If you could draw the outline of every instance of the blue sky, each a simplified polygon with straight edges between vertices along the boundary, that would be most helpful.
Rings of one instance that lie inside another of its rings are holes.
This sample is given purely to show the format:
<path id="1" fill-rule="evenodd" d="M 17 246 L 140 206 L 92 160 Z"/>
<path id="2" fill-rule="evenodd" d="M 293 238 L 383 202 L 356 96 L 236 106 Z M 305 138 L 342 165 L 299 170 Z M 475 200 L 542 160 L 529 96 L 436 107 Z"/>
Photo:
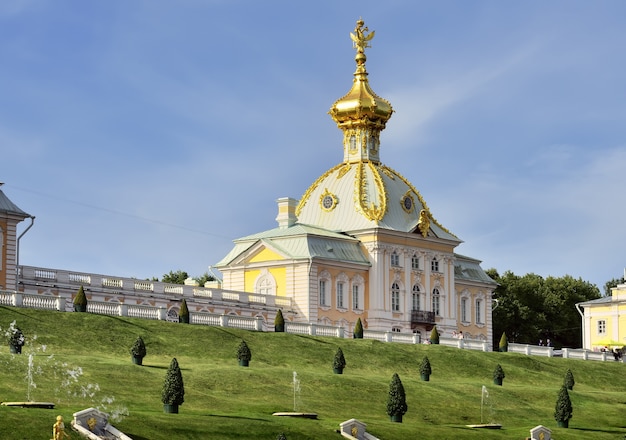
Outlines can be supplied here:
<path id="1" fill-rule="evenodd" d="M 626 263 L 626 25 L 626 3 L 621 1 L 358 1 L 125 1 L 6 0 L 0 3 L 0 175 L 3 192 L 21 208 L 36 217 L 34 227 L 21 239 L 20 264 L 148 279 L 180 268 L 198 277 L 230 251 L 233 239 L 275 227 L 278 197 L 299 197 L 319 175 L 342 160 L 341 134 L 327 113 L 333 102 L 349 90 L 355 65 L 349 34 L 360 16 L 376 34 L 366 62 L 373 91 L 390 101 L 396 111 L 381 137 L 381 160 L 410 180 L 421 193 L 437 220 L 464 241 L 456 251 L 483 260 L 483 268 L 558 276 L 569 274 L 602 286 L 608 279 L 621 277 Z"/>

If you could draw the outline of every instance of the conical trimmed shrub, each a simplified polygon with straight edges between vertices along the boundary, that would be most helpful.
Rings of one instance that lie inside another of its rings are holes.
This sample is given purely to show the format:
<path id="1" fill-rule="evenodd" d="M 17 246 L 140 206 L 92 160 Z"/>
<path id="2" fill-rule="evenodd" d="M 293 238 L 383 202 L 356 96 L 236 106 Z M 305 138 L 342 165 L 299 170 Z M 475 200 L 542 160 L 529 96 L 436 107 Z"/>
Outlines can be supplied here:
<path id="1" fill-rule="evenodd" d="M 568 369 L 564 378 L 564 382 L 563 385 L 569 390 L 573 390 L 575 383 L 574 377 L 572 372 L 571 369 Z"/>
<path id="2" fill-rule="evenodd" d="M 439 334 L 435 325 L 431 331 L 430 338 L 431 345 L 432 344 L 439 344 Z"/>
<path id="3" fill-rule="evenodd" d="M 77 312 L 86 312 L 87 308 L 88 301 L 84 291 L 82 284 L 73 300 L 74 310 Z"/>
<path id="4" fill-rule="evenodd" d="M 568 428 L 569 421 L 572 417 L 573 413 L 573 409 L 569 394 L 566 386 L 562 386 L 559 393 L 555 407 L 554 417 L 557 422 L 559 427 Z"/>
<path id="5" fill-rule="evenodd" d="M 275 332 L 284 332 L 285 330 L 285 321 L 281 310 L 280 308 L 277 312 L 274 322 L 275 330 Z"/>
<path id="6" fill-rule="evenodd" d="M 161 400 L 164 405 L 171 405 L 178 406 L 183 404 L 185 391 L 184 390 L 184 386 L 182 374 L 178 362 L 176 358 L 173 358 L 167 371 L 161 394 Z"/>
<path id="7" fill-rule="evenodd" d="M 358 318 L 354 328 L 353 334 L 353 338 L 358 339 L 362 339 L 363 337 L 363 328 L 362 323 L 360 318 Z"/>
<path id="8" fill-rule="evenodd" d="M 390 417 L 392 421 L 401 422 L 402 420 L 402 416 L 406 413 L 408 409 L 404 387 L 397 373 L 394 373 L 389 388 L 389 392 L 387 404 L 387 413 Z"/>
<path id="9" fill-rule="evenodd" d="M 190 321 L 190 315 L 186 301 L 187 300 L 183 298 L 181 302 L 181 305 L 179 311 L 179 323 L 187 323 L 187 325 Z"/>
<path id="10" fill-rule="evenodd" d="M 502 352 L 508 352 L 508 342 L 505 331 L 503 332 L 499 342 L 499 351 Z"/>

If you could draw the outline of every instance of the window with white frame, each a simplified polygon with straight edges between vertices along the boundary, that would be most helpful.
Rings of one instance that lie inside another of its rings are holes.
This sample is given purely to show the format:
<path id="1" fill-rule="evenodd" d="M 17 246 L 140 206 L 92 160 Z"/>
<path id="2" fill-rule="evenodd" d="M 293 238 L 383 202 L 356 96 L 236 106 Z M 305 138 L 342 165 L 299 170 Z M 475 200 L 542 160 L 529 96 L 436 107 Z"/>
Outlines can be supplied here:
<path id="1" fill-rule="evenodd" d="M 414 285 L 412 289 L 412 310 L 415 311 L 419 311 L 421 307 L 420 300 L 420 293 L 421 295 L 420 289 L 418 285 Z"/>
<path id="2" fill-rule="evenodd" d="M 432 294 L 432 311 L 436 316 L 440 316 L 441 308 L 440 309 L 441 304 L 440 291 L 436 288 L 434 288 Z"/>
<path id="3" fill-rule="evenodd" d="M 480 324 L 484 324 L 483 317 L 484 315 L 483 310 L 484 304 L 483 300 L 479 298 L 480 299 L 476 299 L 475 306 L 476 323 Z"/>
<path id="4" fill-rule="evenodd" d="M 344 301 L 344 293 L 345 283 L 341 281 L 338 281 L 336 287 L 336 307 L 339 308 L 345 308 Z"/>
<path id="5" fill-rule="evenodd" d="M 598 334 L 601 335 L 606 334 L 606 321 L 604 320 L 598 320 L 597 324 Z"/>
<path id="6" fill-rule="evenodd" d="M 439 272 L 439 262 L 436 257 L 431 260 L 431 271 L 434 272 Z"/>
<path id="7" fill-rule="evenodd" d="M 415 270 L 419 269 L 420 265 L 419 264 L 419 256 L 415 254 L 414 254 L 411 259 L 411 266 L 413 270 Z"/>
<path id="8" fill-rule="evenodd" d="M 469 322 L 468 319 L 468 299 L 464 297 L 462 299 L 461 297 L 460 308 L 461 322 L 465 322 L 463 323 Z"/>
<path id="9" fill-rule="evenodd" d="M 319 281 L 319 304 L 322 306 L 326 306 L 328 305 L 327 300 L 327 280 L 323 279 L 322 279 L 320 280 Z"/>
<path id="10" fill-rule="evenodd" d="M 400 310 L 400 289 L 399 285 L 395 282 L 392 284 L 391 293 L 391 307 L 393 312 L 399 312 Z"/>
<path id="11" fill-rule="evenodd" d="M 354 284 L 352 287 L 352 308 L 356 310 L 360 310 L 361 308 L 360 304 L 359 289 L 360 286 L 358 284 Z"/>
<path id="12" fill-rule="evenodd" d="M 395 251 L 393 251 L 390 258 L 391 266 L 395 266 L 394 267 L 400 266 L 399 260 L 399 256 L 397 252 Z"/>

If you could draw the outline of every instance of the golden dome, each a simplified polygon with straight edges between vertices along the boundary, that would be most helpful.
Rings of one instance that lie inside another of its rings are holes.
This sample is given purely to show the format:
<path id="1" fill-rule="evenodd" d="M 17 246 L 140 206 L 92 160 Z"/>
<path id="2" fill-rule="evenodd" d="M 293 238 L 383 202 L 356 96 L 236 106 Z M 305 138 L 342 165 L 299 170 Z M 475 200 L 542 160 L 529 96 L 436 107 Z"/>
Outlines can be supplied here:
<path id="1" fill-rule="evenodd" d="M 336 101 L 331 107 L 329 113 L 340 129 L 357 127 L 366 128 L 371 128 L 379 132 L 384 129 L 386 124 L 393 112 L 391 104 L 374 93 L 370 86 L 367 78 L 368 74 L 365 67 L 366 57 L 363 49 L 371 47 L 369 43 L 374 36 L 375 32 L 369 32 L 367 27 L 363 27 L 363 20 L 358 20 L 354 33 L 349 33 L 357 52 L 355 59 L 357 65 L 351 90 L 344 96 Z"/>

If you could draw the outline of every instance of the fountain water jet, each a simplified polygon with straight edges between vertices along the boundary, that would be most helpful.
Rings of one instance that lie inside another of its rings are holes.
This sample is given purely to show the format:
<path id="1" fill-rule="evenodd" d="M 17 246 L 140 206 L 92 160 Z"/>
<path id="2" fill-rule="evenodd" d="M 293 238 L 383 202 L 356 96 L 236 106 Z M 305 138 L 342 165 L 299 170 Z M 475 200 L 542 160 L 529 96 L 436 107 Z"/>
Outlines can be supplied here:
<path id="1" fill-rule="evenodd" d="M 472 428 L 501 429 L 502 425 L 490 422 L 488 423 L 484 423 L 484 418 L 483 416 L 485 407 L 490 410 L 489 418 L 492 419 L 493 417 L 492 410 L 489 399 L 489 393 L 486 387 L 483 384 L 481 392 L 481 403 L 480 414 L 481 423 L 473 425 L 465 425 Z"/>
<path id="2" fill-rule="evenodd" d="M 300 395 L 300 380 L 296 372 L 294 370 L 292 378 L 293 398 L 293 412 L 276 412 L 271 415 L 277 416 L 281 416 L 296 417 L 304 418 L 317 419 L 317 414 L 313 413 L 297 412 L 297 405 L 298 399 Z"/>

